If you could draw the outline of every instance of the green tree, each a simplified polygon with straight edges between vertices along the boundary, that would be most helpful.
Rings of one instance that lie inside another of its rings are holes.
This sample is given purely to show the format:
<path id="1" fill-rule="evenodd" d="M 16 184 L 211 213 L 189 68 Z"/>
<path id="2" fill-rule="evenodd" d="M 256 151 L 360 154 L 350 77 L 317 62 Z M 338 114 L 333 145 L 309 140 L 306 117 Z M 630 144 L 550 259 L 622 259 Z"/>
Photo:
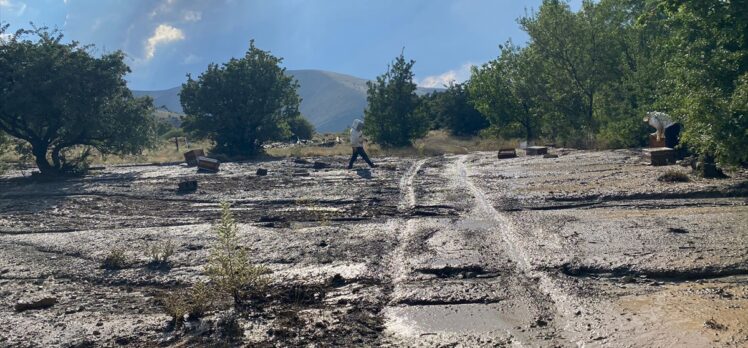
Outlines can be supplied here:
<path id="1" fill-rule="evenodd" d="M 153 143 L 155 123 L 151 98 L 135 98 L 127 87 L 123 76 L 130 72 L 121 51 L 105 54 L 96 59 L 90 52 L 90 46 L 81 46 L 76 42 L 62 44 L 62 34 L 39 28 L 32 30 L 20 30 L 0 42 L 0 129 L 13 137 L 26 141 L 30 145 L 38 167 L 43 174 L 56 175 L 66 170 L 73 161 L 66 159 L 65 152 L 74 147 L 83 145 L 95 148 L 103 154 L 136 154 Z M 8 25 L 0 28 L 0 34 L 4 34 Z"/>
<path id="2" fill-rule="evenodd" d="M 565 126 L 564 132 L 576 137 L 592 137 L 597 129 L 595 102 L 605 83 L 620 76 L 615 53 L 616 41 L 611 39 L 617 35 L 616 24 L 602 13 L 599 5 L 585 0 L 579 13 L 572 12 L 568 4 L 559 0 L 545 0 L 537 13 L 520 19 L 519 24 L 529 35 L 531 40 L 530 45 L 542 60 L 542 72 L 546 78 L 546 103 L 549 113 L 557 112 L 563 119 Z"/>
<path id="3" fill-rule="evenodd" d="M 211 138 L 215 143 L 214 151 L 228 155 L 254 156 L 260 152 L 262 143 L 268 140 L 283 139 L 290 135 L 288 122 L 299 116 L 300 99 L 297 93 L 298 84 L 292 77 L 285 75 L 285 68 L 280 67 L 282 59 L 256 47 L 253 39 L 244 57 L 240 59 L 233 58 L 222 65 L 210 64 L 197 80 L 188 75 L 188 81 L 182 85 L 180 100 L 186 115 L 183 128 L 194 135 Z"/>
<path id="4" fill-rule="evenodd" d="M 432 97 L 428 99 L 422 98 L 422 102 L 430 104 L 429 112 L 434 120 L 434 124 L 442 128 L 449 130 L 452 134 L 460 136 L 474 136 L 489 125 L 488 120 L 470 103 L 469 90 L 466 84 L 455 83 L 451 83 L 444 92 L 435 92 Z"/>
<path id="5" fill-rule="evenodd" d="M 299 115 L 299 116 L 292 118 L 288 123 L 292 139 L 312 139 L 315 133 L 315 129 L 313 125 L 303 116 Z"/>
<path id="6" fill-rule="evenodd" d="M 368 104 L 365 110 L 365 120 L 364 133 L 376 142 L 385 146 L 407 146 L 412 144 L 412 140 L 422 137 L 428 131 L 428 123 L 417 110 L 419 99 L 415 92 L 416 88 L 413 78 L 412 68 L 415 62 L 406 60 L 402 52 L 388 68 L 387 72 L 377 77 L 376 81 L 368 81 L 367 100 Z"/>
<path id="7" fill-rule="evenodd" d="M 664 23 L 672 28 L 672 34 L 662 46 L 670 54 L 665 62 L 667 94 L 664 103 L 671 114 L 684 124 L 683 140 L 692 149 L 708 158 L 713 157 L 724 164 L 737 164 L 748 161 L 748 14 L 748 7 L 745 1 L 693 1 L 667 0 L 660 3 L 666 15 Z"/>
<path id="8" fill-rule="evenodd" d="M 231 296 L 235 306 L 242 305 L 246 296 L 259 296 L 263 294 L 270 281 L 265 275 L 270 272 L 266 267 L 259 265 L 254 265 L 249 262 L 247 251 L 240 244 L 237 225 L 230 210 L 230 204 L 226 202 L 221 202 L 221 219 L 219 224 L 214 227 L 217 239 L 211 250 L 209 262 L 206 268 L 206 272 L 217 289 Z"/>
<path id="9" fill-rule="evenodd" d="M 529 141 L 535 140 L 540 134 L 541 118 L 540 97 L 549 92 L 544 89 L 536 71 L 538 67 L 538 60 L 533 55 L 532 48 L 521 49 L 515 46 L 510 41 L 501 46 L 501 54 L 497 59 L 489 62 L 478 68 L 474 67 L 469 85 L 469 91 L 472 104 L 490 121 L 491 125 L 500 130 L 507 130 L 521 129 L 521 134 Z"/>

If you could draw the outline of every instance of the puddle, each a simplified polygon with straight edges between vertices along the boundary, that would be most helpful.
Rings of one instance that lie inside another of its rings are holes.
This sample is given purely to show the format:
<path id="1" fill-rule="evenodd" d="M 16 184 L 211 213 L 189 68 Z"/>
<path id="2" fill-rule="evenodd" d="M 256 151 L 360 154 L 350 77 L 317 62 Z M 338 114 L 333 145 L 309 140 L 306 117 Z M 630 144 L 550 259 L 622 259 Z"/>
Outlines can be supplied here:
<path id="1" fill-rule="evenodd" d="M 438 305 L 395 307 L 390 307 L 385 310 L 386 324 L 386 329 L 394 334 L 402 336 L 415 337 L 427 334 L 438 334 L 442 333 L 453 334 L 479 334 L 499 331 L 500 332 L 507 331 L 523 324 L 521 317 L 508 312 L 503 304 L 495 303 L 493 304 L 480 304 Z"/>

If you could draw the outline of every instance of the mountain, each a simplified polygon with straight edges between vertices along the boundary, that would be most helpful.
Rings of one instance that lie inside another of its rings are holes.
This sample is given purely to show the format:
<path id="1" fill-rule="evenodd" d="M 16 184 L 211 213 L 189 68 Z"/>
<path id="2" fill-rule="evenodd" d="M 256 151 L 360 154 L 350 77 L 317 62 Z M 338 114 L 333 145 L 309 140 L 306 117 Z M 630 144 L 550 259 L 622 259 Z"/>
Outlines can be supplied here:
<path id="1" fill-rule="evenodd" d="M 366 106 L 367 80 L 348 75 L 319 70 L 288 70 L 287 73 L 293 76 L 298 81 L 300 86 L 298 92 L 302 100 L 300 107 L 301 112 L 315 127 L 318 132 L 338 132 L 343 130 L 351 124 L 354 119 L 363 117 L 363 112 Z M 150 95 L 154 100 L 154 104 L 157 108 L 164 106 L 167 110 L 178 113 L 182 112 L 178 94 L 181 87 L 175 87 L 166 90 L 152 91 L 133 91 L 134 95 L 139 96 Z M 420 95 L 441 90 L 441 89 L 419 87 L 416 92 Z"/>

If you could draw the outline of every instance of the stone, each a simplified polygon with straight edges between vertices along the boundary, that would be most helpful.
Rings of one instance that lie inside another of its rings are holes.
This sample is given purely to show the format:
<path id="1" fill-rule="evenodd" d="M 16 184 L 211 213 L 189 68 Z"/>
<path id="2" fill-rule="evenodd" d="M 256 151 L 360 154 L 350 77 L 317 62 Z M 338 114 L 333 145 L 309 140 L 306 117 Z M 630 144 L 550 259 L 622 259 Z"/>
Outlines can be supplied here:
<path id="1" fill-rule="evenodd" d="M 313 168 L 316 169 L 320 169 L 329 168 L 330 166 L 330 164 L 322 162 L 315 161 L 313 165 Z"/>
<path id="2" fill-rule="evenodd" d="M 16 303 L 14 307 L 15 311 L 20 312 L 28 310 L 35 310 L 46 309 L 51 307 L 57 303 L 57 299 L 53 297 L 45 297 L 40 299 L 32 300 L 20 300 Z"/>
<path id="3" fill-rule="evenodd" d="M 178 192 L 183 193 L 189 192 L 193 192 L 197 190 L 198 184 L 196 180 L 189 180 L 187 181 L 183 181 L 179 183 L 178 184 Z"/>
<path id="4" fill-rule="evenodd" d="M 268 174 L 268 170 L 263 168 L 259 168 L 258 170 L 257 168 L 256 175 L 259 176 L 266 176 Z"/>

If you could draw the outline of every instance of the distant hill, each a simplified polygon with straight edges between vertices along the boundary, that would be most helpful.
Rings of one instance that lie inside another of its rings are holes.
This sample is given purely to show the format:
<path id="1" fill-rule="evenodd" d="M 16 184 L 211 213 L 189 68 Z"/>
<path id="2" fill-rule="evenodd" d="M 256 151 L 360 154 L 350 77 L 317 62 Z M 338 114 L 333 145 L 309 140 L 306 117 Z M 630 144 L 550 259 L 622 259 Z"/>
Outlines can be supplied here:
<path id="1" fill-rule="evenodd" d="M 348 75 L 319 70 L 289 70 L 288 73 L 298 80 L 300 86 L 299 94 L 302 99 L 300 111 L 315 127 L 318 132 L 338 132 L 343 130 L 357 118 L 363 118 L 363 112 L 366 106 L 366 80 Z M 176 87 L 171 89 L 156 91 L 132 91 L 137 96 L 150 95 L 154 100 L 154 104 L 157 108 L 163 106 L 170 111 L 178 113 L 182 112 L 178 94 L 181 87 Z M 431 88 L 418 88 L 417 93 L 422 94 L 442 90 Z"/>

